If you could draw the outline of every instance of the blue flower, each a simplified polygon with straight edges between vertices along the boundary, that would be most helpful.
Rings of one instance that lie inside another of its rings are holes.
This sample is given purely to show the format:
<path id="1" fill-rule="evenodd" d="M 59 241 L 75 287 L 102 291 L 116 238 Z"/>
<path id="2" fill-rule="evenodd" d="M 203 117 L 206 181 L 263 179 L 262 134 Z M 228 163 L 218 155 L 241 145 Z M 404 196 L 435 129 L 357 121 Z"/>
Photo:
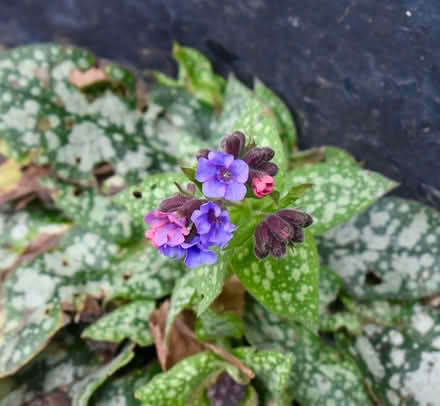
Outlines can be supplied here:
<path id="1" fill-rule="evenodd" d="M 236 230 L 236 226 L 231 223 L 227 211 L 221 209 L 218 205 L 213 202 L 208 202 L 201 205 L 199 210 L 194 211 L 191 217 L 192 221 L 196 227 L 197 231 L 200 236 L 200 240 L 203 245 L 207 247 L 214 245 L 218 245 L 223 249 L 233 236 L 233 232 Z"/>
<path id="2" fill-rule="evenodd" d="M 185 265 L 191 268 L 195 268 L 204 265 L 208 265 L 215 264 L 217 260 L 217 256 L 215 252 L 211 251 L 201 243 L 200 238 L 197 234 L 190 242 L 185 242 L 181 244 L 181 247 L 186 250 L 186 257 L 184 261 Z"/>
<path id="3" fill-rule="evenodd" d="M 213 198 L 222 198 L 233 201 L 240 201 L 246 196 L 246 188 L 245 184 L 248 179 L 249 170 L 248 164 L 242 160 L 238 159 L 234 159 L 233 155 L 227 154 L 222 152 L 210 151 L 206 159 L 204 156 L 199 158 L 195 176 L 198 181 L 203 183 L 202 190 L 205 196 Z"/>

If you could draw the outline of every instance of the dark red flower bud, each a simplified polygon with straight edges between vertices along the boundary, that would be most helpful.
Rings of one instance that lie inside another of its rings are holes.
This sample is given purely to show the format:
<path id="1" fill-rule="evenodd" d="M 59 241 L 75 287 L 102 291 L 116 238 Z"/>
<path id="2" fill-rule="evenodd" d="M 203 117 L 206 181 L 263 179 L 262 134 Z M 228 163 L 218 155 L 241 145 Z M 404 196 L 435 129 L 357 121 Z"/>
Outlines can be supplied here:
<path id="1" fill-rule="evenodd" d="M 199 210 L 201 205 L 206 202 L 206 200 L 192 199 L 182 205 L 177 211 L 178 214 L 183 217 L 187 218 L 191 217 L 192 213 L 196 210 Z"/>
<path id="2" fill-rule="evenodd" d="M 285 255 L 288 247 L 286 246 L 304 242 L 304 232 L 303 228 L 312 224 L 312 218 L 307 213 L 285 209 L 269 216 L 261 223 L 256 227 L 255 236 L 255 246 L 254 251 L 257 258 L 263 259 L 269 254 L 275 257 L 281 257 Z"/>
<path id="3" fill-rule="evenodd" d="M 280 217 L 275 214 L 268 217 L 265 221 L 265 223 L 274 237 L 278 240 L 282 242 L 286 242 L 290 240 L 294 235 L 294 229 L 290 226 L 288 222 L 285 221 Z"/>
<path id="4" fill-rule="evenodd" d="M 248 165 L 250 169 L 258 169 L 261 164 L 265 162 L 265 157 L 268 153 L 262 148 L 258 148 L 258 147 L 250 150 L 243 158 L 243 159 Z"/>
<path id="5" fill-rule="evenodd" d="M 161 202 L 159 207 L 159 211 L 164 212 L 175 212 L 187 202 L 188 201 L 192 198 L 181 194 L 177 194 L 172 197 L 165 200 Z"/>
<path id="6" fill-rule="evenodd" d="M 300 227 L 305 227 L 303 228 L 310 226 L 313 222 L 313 218 L 308 214 L 307 213 L 291 209 L 285 209 L 277 212 L 276 214 L 282 218 L 289 223 Z"/>
<path id="7" fill-rule="evenodd" d="M 263 160 L 266 162 L 272 160 L 275 154 L 275 153 L 271 148 L 267 147 L 263 147 L 262 149 L 261 147 L 261 152 L 263 156 Z"/>
<path id="8" fill-rule="evenodd" d="M 221 142 L 221 146 L 224 152 L 232 155 L 236 158 L 240 157 L 244 148 L 246 140 L 245 136 L 241 131 L 236 131 L 230 135 L 223 138 Z"/>
<path id="9" fill-rule="evenodd" d="M 263 221 L 256 227 L 255 236 L 255 253 L 256 257 L 262 259 L 266 257 L 269 253 L 273 237 L 271 235 L 269 229 Z"/>
<path id="10" fill-rule="evenodd" d="M 205 149 L 200 149 L 197 154 L 197 156 L 196 154 L 197 160 L 201 158 L 202 157 L 207 158 L 210 151 L 211 150 Z"/>
<path id="11" fill-rule="evenodd" d="M 271 162 L 266 162 L 260 165 L 260 171 L 265 173 L 270 176 L 274 177 L 277 174 L 278 170 L 278 166 L 275 164 Z"/>

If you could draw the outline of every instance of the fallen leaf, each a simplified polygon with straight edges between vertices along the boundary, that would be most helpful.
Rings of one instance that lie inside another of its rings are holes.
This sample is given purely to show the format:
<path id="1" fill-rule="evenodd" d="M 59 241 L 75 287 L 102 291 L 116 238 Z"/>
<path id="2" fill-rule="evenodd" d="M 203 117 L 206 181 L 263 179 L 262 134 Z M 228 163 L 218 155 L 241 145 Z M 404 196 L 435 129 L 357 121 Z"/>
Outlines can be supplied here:
<path id="1" fill-rule="evenodd" d="M 0 205 L 10 201 L 18 201 L 15 208 L 20 209 L 26 206 L 31 201 L 37 198 L 45 202 L 47 202 L 51 200 L 49 189 L 41 186 L 38 179 L 48 176 L 50 173 L 50 169 L 46 167 L 42 167 L 34 165 L 29 165 L 29 166 L 21 170 L 21 176 L 18 182 L 4 190 L 0 189 Z M 9 162 L 5 162 L 0 168 L 1 168 Z"/>
<path id="2" fill-rule="evenodd" d="M 206 350 L 195 338 L 189 336 L 176 327 L 177 322 L 183 323 L 184 325 L 189 326 L 188 329 L 193 330 L 194 326 L 194 317 L 191 312 L 185 311 L 178 315 L 169 336 L 168 346 L 165 342 L 165 327 L 170 305 L 169 299 L 150 315 L 149 324 L 154 340 L 159 361 L 163 370 L 167 370 L 184 358 Z"/>
<path id="3" fill-rule="evenodd" d="M 22 177 L 21 166 L 18 162 L 12 159 L 8 159 L 0 165 L 0 195 L 8 192 L 12 189 L 17 186 L 20 181 Z"/>
<path id="4" fill-rule="evenodd" d="M 69 82 L 80 89 L 86 88 L 97 83 L 110 81 L 108 77 L 104 70 L 99 68 L 91 68 L 85 71 L 81 71 L 76 69 L 71 72 L 69 76 Z"/>

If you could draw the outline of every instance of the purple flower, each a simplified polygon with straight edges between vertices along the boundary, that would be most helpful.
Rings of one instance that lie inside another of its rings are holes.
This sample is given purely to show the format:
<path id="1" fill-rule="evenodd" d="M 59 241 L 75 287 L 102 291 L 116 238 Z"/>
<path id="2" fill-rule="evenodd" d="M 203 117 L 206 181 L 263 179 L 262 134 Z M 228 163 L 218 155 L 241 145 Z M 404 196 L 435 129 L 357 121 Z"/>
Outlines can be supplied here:
<path id="1" fill-rule="evenodd" d="M 200 236 L 201 243 L 206 247 L 214 245 L 219 245 L 222 249 L 230 241 L 236 228 L 230 221 L 228 213 L 226 210 L 222 210 L 218 205 L 212 202 L 208 202 L 201 205 L 199 210 L 195 210 L 192 215 L 191 218 Z"/>
<path id="2" fill-rule="evenodd" d="M 184 263 L 187 267 L 194 268 L 204 265 L 210 265 L 216 263 L 217 259 L 217 256 L 215 252 L 209 250 L 202 244 L 198 235 L 197 235 L 189 242 L 185 242 L 180 245 L 186 252 L 186 257 Z"/>
<path id="3" fill-rule="evenodd" d="M 246 188 L 245 184 L 248 178 L 249 170 L 247 163 L 242 160 L 236 159 L 232 155 L 221 152 L 210 151 L 207 158 L 203 157 L 199 158 L 195 177 L 199 181 L 203 183 L 202 189 L 205 196 L 213 198 L 223 198 L 227 200 L 236 201 L 242 200 L 246 194 Z"/>

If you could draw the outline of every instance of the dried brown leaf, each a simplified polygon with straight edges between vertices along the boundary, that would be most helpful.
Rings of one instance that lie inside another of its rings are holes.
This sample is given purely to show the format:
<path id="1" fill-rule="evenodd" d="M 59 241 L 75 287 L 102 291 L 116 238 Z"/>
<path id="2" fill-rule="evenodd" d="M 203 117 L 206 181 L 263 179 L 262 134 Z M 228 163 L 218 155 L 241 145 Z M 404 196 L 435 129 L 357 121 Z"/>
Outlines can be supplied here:
<path id="1" fill-rule="evenodd" d="M 50 169 L 46 167 L 42 167 L 34 165 L 31 165 L 21 170 L 21 177 L 17 183 L 11 187 L 10 187 L 5 190 L 0 190 L 0 205 L 10 201 L 17 201 L 16 208 L 22 208 L 25 206 L 31 201 L 37 198 L 43 201 L 47 202 L 51 200 L 49 189 L 41 186 L 38 180 L 39 179 L 50 175 Z M 4 166 L 6 163 L 1 166 Z"/>
<path id="2" fill-rule="evenodd" d="M 178 315 L 169 336 L 168 346 L 165 342 L 165 327 L 170 305 L 168 299 L 157 309 L 150 315 L 149 324 L 154 340 L 159 361 L 163 370 L 167 370 L 180 361 L 185 358 L 205 350 L 195 337 L 190 337 L 175 326 L 177 322 L 183 323 L 191 332 L 194 328 L 194 317 L 191 312 L 185 311 Z"/>
<path id="3" fill-rule="evenodd" d="M 83 89 L 98 83 L 106 82 L 110 81 L 107 75 L 103 69 L 94 67 L 85 71 L 81 71 L 76 69 L 71 72 L 69 76 L 69 82 L 80 89 Z"/>
<path id="4" fill-rule="evenodd" d="M 60 388 L 58 388 L 46 393 L 39 394 L 34 398 L 30 401 L 25 403 L 23 406 L 71 406 L 71 399 L 69 395 L 64 391 Z"/>

